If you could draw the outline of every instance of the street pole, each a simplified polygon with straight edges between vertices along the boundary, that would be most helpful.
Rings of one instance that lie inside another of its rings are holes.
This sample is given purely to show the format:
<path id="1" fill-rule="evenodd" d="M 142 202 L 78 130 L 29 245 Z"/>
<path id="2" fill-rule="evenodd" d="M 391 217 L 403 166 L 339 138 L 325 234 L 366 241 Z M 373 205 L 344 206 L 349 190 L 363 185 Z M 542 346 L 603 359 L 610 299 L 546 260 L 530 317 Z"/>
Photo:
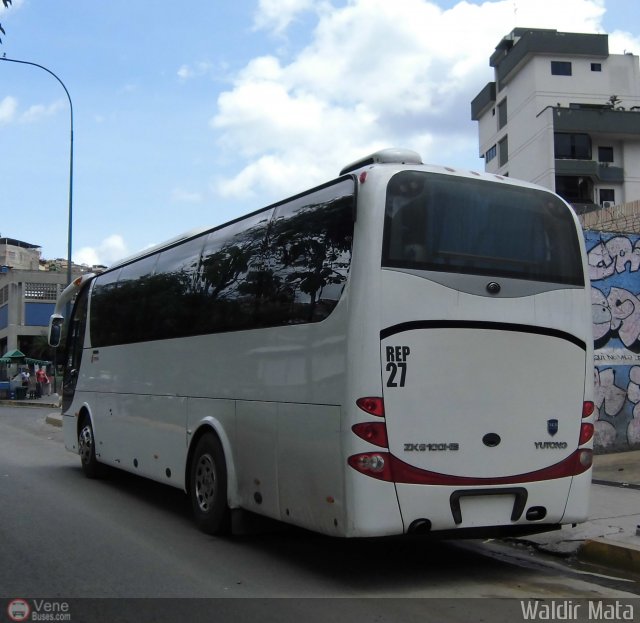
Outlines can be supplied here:
<path id="1" fill-rule="evenodd" d="M 73 107 L 71 98 L 68 89 L 61 79 L 52 71 L 46 67 L 37 63 L 9 58 L 3 55 L 0 60 L 4 61 L 33 66 L 42 69 L 55 78 L 62 87 L 68 99 L 70 112 L 69 171 L 68 212 L 68 230 L 67 253 L 67 286 L 72 282 L 72 235 L 73 213 Z M 54 392 L 57 392 L 57 347 L 54 352 Z M 66 310 L 67 323 L 70 317 L 70 303 L 68 303 Z"/>
<path id="2" fill-rule="evenodd" d="M 51 70 L 37 63 L 9 58 L 5 56 L 0 56 L 0 60 L 10 62 L 37 67 L 45 71 L 56 79 L 63 88 L 68 100 L 70 109 L 70 139 L 69 162 L 69 179 L 68 202 L 68 233 L 67 256 L 67 285 L 71 283 L 72 279 L 72 235 L 73 213 L 73 107 L 71 98 L 66 86 L 60 78 Z"/>

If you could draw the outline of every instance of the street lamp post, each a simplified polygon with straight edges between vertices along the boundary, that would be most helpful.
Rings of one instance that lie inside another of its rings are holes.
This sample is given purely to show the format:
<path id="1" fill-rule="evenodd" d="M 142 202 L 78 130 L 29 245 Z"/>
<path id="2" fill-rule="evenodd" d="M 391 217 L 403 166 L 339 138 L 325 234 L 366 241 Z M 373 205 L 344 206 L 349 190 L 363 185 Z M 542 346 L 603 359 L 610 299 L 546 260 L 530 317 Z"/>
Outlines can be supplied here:
<path id="1" fill-rule="evenodd" d="M 72 234 L 73 212 L 73 107 L 71 98 L 66 86 L 58 76 L 52 71 L 42 65 L 32 62 L 8 58 L 5 56 L 0 56 L 0 60 L 10 62 L 37 67 L 45 71 L 55 78 L 62 87 L 68 99 L 70 110 L 70 140 L 69 163 L 69 180 L 68 203 L 68 234 L 67 257 L 67 284 L 71 283 L 72 279 Z"/>

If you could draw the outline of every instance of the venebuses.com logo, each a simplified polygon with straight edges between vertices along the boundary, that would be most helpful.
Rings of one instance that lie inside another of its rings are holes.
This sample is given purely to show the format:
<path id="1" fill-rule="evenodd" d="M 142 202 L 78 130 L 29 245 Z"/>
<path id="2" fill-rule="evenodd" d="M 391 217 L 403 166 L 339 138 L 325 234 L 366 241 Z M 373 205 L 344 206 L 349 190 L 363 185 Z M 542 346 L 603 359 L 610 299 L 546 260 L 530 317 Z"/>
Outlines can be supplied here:
<path id="1" fill-rule="evenodd" d="M 31 610 L 29 603 L 23 599 L 14 599 L 8 604 L 7 613 L 11 621 L 20 622 L 28 620 Z"/>
<path id="2" fill-rule="evenodd" d="M 6 610 L 10 621 L 18 623 L 29 621 L 71 622 L 70 606 L 68 602 L 55 600 L 41 599 L 33 599 L 29 600 L 20 598 L 14 598 L 9 602 Z"/>

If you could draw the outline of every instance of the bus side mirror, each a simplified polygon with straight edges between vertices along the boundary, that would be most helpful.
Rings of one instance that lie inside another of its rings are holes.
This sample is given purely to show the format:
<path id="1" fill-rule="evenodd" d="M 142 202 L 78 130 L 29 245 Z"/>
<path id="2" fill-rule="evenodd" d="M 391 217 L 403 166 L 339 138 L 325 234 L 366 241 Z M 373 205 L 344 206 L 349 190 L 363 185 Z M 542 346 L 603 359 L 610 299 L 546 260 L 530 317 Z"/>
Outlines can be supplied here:
<path id="1" fill-rule="evenodd" d="M 62 334 L 62 329 L 64 322 L 64 317 L 58 314 L 53 314 L 50 319 L 49 323 L 48 334 L 48 342 L 50 346 L 54 347 L 58 347 L 60 343 Z"/>

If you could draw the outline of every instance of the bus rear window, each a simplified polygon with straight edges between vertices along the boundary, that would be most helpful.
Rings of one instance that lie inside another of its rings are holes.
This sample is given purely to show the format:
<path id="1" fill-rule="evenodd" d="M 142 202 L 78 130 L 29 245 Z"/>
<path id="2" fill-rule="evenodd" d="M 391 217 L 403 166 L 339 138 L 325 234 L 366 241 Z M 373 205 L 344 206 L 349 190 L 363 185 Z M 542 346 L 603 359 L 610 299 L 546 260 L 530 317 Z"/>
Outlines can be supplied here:
<path id="1" fill-rule="evenodd" d="M 382 265 L 388 267 L 497 276 L 583 286 L 584 281 L 578 235 L 570 210 L 559 198 L 547 192 L 495 182 L 414 171 L 405 171 L 395 175 L 390 181 L 387 190 Z"/>

